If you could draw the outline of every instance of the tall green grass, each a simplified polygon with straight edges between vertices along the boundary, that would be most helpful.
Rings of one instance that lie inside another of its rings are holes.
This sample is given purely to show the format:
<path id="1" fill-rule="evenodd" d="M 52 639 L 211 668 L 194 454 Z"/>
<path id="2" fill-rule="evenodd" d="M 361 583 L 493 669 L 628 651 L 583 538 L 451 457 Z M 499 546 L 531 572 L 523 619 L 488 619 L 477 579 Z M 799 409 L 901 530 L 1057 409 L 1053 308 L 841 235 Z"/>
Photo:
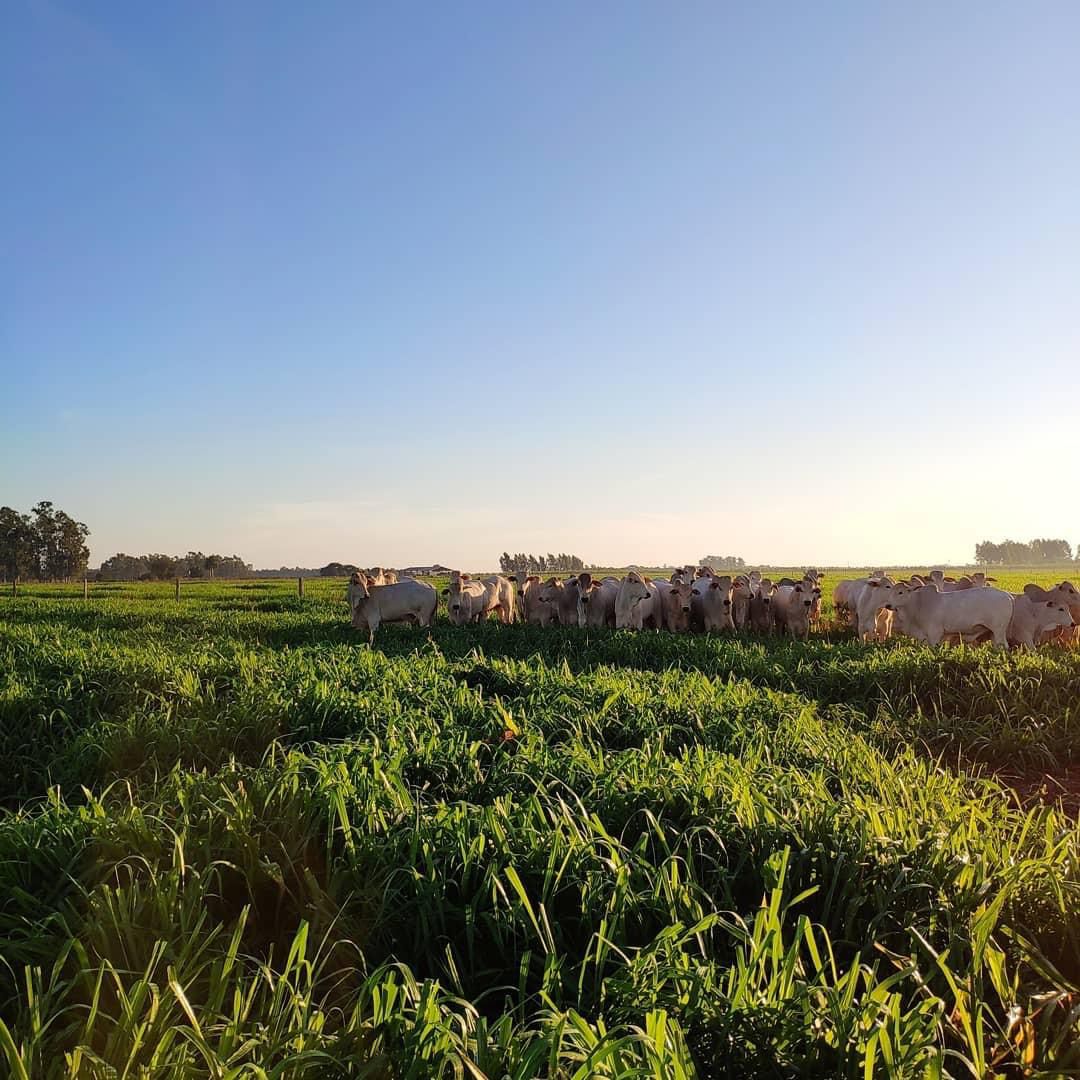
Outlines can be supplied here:
<path id="1" fill-rule="evenodd" d="M 1020 796 L 996 774 L 1069 777 L 1079 745 L 1074 728 L 1080 657 L 1057 650 L 1005 657 L 993 650 L 864 645 L 834 632 L 805 643 L 515 627 L 385 627 L 373 652 L 348 629 L 340 583 L 306 583 L 303 601 L 279 583 L 201 585 L 177 604 L 168 590 L 131 585 L 88 601 L 59 589 L 0 603 L 0 1069 L 21 1077 L 675 1077 L 1058 1076 L 1080 1072 L 1080 832 L 1069 806 Z"/>

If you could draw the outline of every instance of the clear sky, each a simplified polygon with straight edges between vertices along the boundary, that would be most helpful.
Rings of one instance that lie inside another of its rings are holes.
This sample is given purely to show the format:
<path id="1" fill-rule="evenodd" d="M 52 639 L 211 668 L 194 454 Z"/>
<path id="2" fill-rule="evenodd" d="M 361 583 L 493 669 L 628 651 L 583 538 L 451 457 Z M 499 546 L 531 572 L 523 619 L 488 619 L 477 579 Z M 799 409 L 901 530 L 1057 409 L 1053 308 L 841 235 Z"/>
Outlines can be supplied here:
<path id="1" fill-rule="evenodd" d="M 431 562 L 488 569 L 502 550 L 570 551 L 601 564 L 684 562 L 712 552 L 777 563 L 913 563 L 969 560 L 975 540 L 1080 534 L 1080 3 L 967 2 L 402 4 L 255 2 L 184 4 L 10 0 L 0 36 L 0 237 L 0 501 L 24 509 L 47 497 L 91 526 L 92 566 L 116 551 L 236 551 L 260 566 Z"/>

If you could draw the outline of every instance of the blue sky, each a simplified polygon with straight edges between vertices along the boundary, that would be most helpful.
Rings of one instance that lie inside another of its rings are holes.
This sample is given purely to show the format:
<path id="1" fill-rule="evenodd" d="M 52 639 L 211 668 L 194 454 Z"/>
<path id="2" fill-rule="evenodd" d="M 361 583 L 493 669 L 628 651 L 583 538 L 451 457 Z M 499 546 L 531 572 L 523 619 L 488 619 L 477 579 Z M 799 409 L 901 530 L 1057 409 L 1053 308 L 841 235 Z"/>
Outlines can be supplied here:
<path id="1" fill-rule="evenodd" d="M 0 40 L 0 128 L 5 146 L 0 273 L 0 501 L 23 508 L 48 497 L 91 525 L 92 565 L 116 551 L 236 550 L 259 565 L 428 562 L 490 568 L 502 550 L 568 550 L 602 563 L 681 561 L 716 552 L 781 563 L 962 561 L 982 537 L 1080 536 L 1076 435 L 1080 380 L 1080 7 L 1074 3 L 392 5 L 257 3 L 182 5 L 13 1 Z"/>

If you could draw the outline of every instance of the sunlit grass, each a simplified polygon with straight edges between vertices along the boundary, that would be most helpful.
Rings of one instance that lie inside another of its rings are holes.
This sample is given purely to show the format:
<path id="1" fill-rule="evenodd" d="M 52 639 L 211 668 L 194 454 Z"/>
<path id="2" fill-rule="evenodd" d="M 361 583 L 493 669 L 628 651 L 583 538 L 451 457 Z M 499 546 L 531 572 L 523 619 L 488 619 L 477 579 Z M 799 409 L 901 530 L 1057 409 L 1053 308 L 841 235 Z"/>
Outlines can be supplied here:
<path id="1" fill-rule="evenodd" d="M 1072 814 L 1048 801 L 1024 803 L 994 772 L 1063 775 L 1080 759 L 1075 718 L 1080 656 L 1056 649 L 1006 657 L 992 649 L 863 644 L 835 631 L 803 643 L 522 627 L 385 627 L 373 652 L 348 628 L 341 581 L 307 580 L 301 601 L 292 582 L 187 584 L 179 605 L 170 585 L 98 586 L 88 603 L 70 586 L 0 601 L 0 1053 L 12 1076 L 698 1077 L 1063 1075 L 1080 1070 L 1080 834 Z"/>

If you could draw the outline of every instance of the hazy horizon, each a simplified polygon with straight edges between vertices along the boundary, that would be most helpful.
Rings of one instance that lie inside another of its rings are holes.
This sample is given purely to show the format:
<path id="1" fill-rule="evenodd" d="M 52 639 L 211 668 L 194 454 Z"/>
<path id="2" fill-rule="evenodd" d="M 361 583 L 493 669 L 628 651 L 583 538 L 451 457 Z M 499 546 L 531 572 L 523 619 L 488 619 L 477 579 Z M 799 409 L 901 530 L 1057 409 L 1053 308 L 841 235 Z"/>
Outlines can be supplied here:
<path id="1" fill-rule="evenodd" d="M 91 566 L 117 552 L 238 552 L 258 567 L 429 563 L 494 569 L 501 551 L 569 551 L 596 565 L 655 565 L 717 551 L 772 565 L 966 565 L 979 539 L 1080 538 L 1075 425 L 1080 384 L 1080 138 L 1080 7 L 1066 2 L 889 6 L 564 5 L 407 10 L 245 3 L 186 9 L 123 2 L 93 11 L 53 0 L 15 0 L 0 47 L 0 116 L 6 152 L 0 351 L 6 413 L 0 429 L 0 502 L 25 510 L 47 498 L 90 526 Z"/>

